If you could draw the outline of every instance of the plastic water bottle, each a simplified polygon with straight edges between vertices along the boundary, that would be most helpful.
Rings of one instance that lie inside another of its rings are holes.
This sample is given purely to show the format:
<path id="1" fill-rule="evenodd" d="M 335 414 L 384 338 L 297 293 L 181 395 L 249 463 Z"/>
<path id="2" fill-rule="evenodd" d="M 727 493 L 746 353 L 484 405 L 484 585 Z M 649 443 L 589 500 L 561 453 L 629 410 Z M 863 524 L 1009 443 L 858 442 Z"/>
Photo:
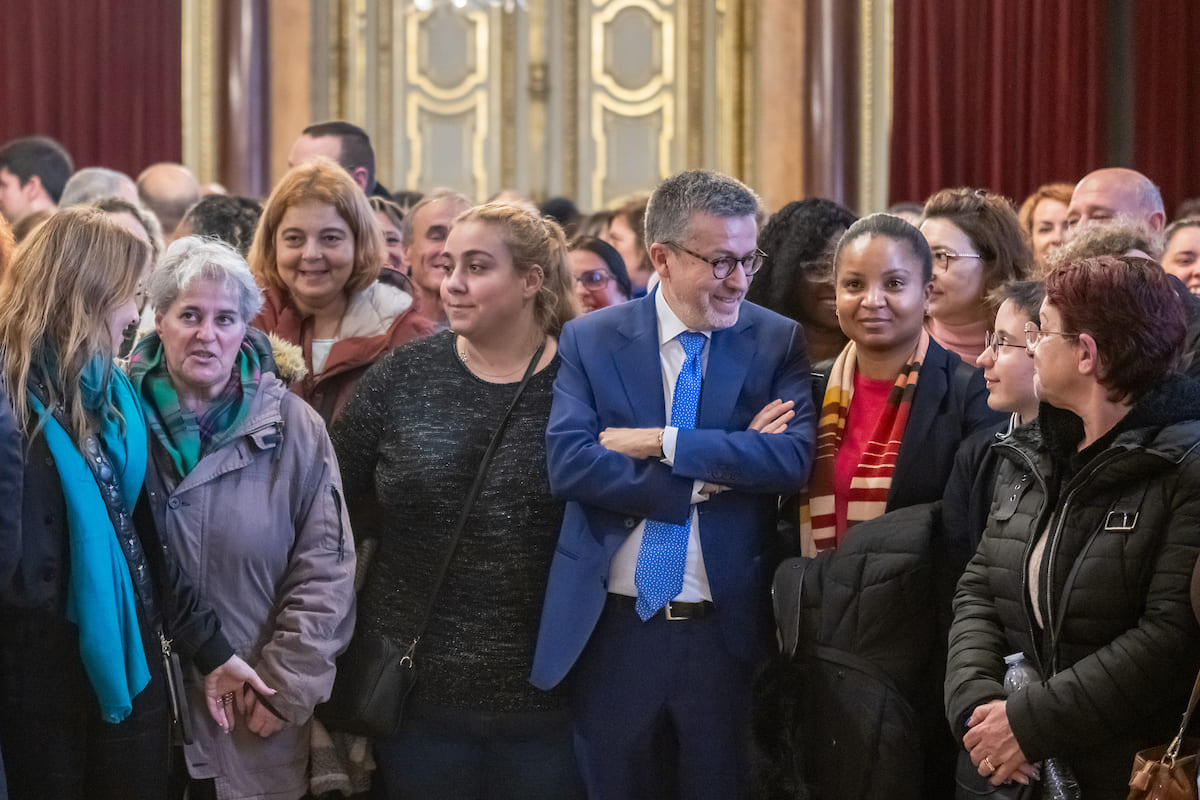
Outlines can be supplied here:
<path id="1" fill-rule="evenodd" d="M 1051 757 L 1044 760 L 1042 773 L 1043 789 L 1043 800 L 1080 800 L 1081 794 L 1075 775 L 1069 765 L 1064 761 L 1056 757 Z"/>
<path id="2" fill-rule="evenodd" d="M 1037 682 L 1040 678 L 1035 668 L 1025 657 L 1024 652 L 1018 652 L 1004 657 L 1007 668 L 1003 682 L 1004 691 L 1006 696 L 1010 696 L 1020 689 Z"/>
<path id="3" fill-rule="evenodd" d="M 1069 765 L 1055 756 L 1043 760 L 1042 768 L 1043 800 L 1081 800 L 1081 795 L 1077 781 Z M 1026 659 L 1023 651 L 1004 657 L 1007 668 L 1003 683 L 1006 696 L 1010 696 L 1019 689 L 1038 681 L 1040 677 L 1033 665 Z"/>

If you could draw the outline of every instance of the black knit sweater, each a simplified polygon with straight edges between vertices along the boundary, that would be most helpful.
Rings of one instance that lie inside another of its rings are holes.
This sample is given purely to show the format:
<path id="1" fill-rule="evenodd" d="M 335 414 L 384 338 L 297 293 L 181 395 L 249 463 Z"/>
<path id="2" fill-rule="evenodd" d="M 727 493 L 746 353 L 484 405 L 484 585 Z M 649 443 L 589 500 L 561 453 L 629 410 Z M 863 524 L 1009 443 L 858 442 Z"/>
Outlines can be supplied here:
<path id="1" fill-rule="evenodd" d="M 453 334 L 447 331 L 397 349 L 367 372 L 332 433 L 356 538 L 378 537 L 379 545 L 359 598 L 358 629 L 410 642 L 423 614 L 437 571 L 488 442 L 516 390 L 516 384 L 493 384 L 478 379 L 457 359 Z M 546 469 L 545 436 L 558 357 L 532 377 L 512 414 L 464 530 L 417 655 L 419 678 L 413 696 L 441 706 L 488 711 L 533 711 L 563 707 L 566 697 L 533 689 L 528 679 L 547 576 L 563 513 L 562 505 L 551 497 Z"/>

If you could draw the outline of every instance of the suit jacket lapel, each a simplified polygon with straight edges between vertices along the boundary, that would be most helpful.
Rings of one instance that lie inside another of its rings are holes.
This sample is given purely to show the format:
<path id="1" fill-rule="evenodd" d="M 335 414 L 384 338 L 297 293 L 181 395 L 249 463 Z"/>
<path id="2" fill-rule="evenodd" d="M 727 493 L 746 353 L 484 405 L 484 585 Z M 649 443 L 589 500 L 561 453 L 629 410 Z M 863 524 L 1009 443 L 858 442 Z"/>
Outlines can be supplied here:
<path id="1" fill-rule="evenodd" d="M 913 399 L 913 403 L 903 436 L 894 471 L 894 475 L 902 475 L 911 470 L 920 468 L 918 462 L 927 445 L 932 433 L 933 424 L 938 417 L 938 411 L 949 388 L 948 359 L 944 350 L 931 340 L 925 361 L 922 365 Z M 893 497 L 898 482 L 894 477 L 889 497 Z"/>
<path id="2" fill-rule="evenodd" d="M 755 343 L 750 330 L 753 325 L 742 316 L 736 324 L 730 328 L 713 332 L 705 375 L 702 385 L 697 418 L 697 428 L 727 429 L 734 414 L 738 398 L 747 373 L 755 354 Z"/>
<path id="3" fill-rule="evenodd" d="M 645 297 L 627 303 L 628 314 L 617 330 L 625 340 L 616 344 L 612 351 L 613 365 L 630 405 L 635 426 L 665 426 L 666 421 L 657 318 L 654 296 L 653 291 Z"/>

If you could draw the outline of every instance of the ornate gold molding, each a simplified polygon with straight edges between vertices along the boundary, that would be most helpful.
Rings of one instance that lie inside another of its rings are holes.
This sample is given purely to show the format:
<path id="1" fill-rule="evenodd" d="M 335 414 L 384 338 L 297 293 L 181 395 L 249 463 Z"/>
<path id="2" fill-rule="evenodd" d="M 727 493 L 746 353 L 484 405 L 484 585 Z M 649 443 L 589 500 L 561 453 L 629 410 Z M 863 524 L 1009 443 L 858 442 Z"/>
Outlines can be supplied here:
<path id="1" fill-rule="evenodd" d="M 647 0 L 616 0 L 592 18 L 592 37 L 591 62 L 592 80 L 616 99 L 631 104 L 643 102 L 650 99 L 674 82 L 675 58 L 674 17 Z M 632 88 L 621 86 L 605 68 L 606 38 L 604 28 L 611 23 L 620 12 L 633 7 L 645 11 L 658 25 L 661 32 L 661 71 L 640 87 Z"/>
<path id="2" fill-rule="evenodd" d="M 478 200 L 487 190 L 487 180 L 486 143 L 489 132 L 488 94 L 486 90 L 480 88 L 455 103 L 438 102 L 417 93 L 409 93 L 407 100 L 407 134 L 411 143 L 411 158 L 407 178 L 407 186 L 416 188 L 420 183 L 423 154 L 423 138 L 420 124 L 422 111 L 439 116 L 452 116 L 474 111 L 475 125 L 472 139 L 471 168 L 472 179 L 476 182 L 475 193 Z"/>
<path id="3" fill-rule="evenodd" d="M 483 11 L 456 12 L 469 20 L 472 25 L 474 44 L 474 69 L 457 85 L 449 88 L 439 86 L 421 71 L 419 46 L 422 26 L 433 14 L 442 12 L 436 11 L 409 14 L 405 32 L 406 50 L 406 77 L 409 84 L 418 88 L 428 96 L 437 100 L 456 101 L 473 86 L 486 83 L 488 79 L 488 15 Z"/>
<path id="4" fill-rule="evenodd" d="M 675 132 L 675 101 L 673 95 L 665 92 L 656 98 L 637 104 L 621 103 L 600 93 L 594 93 L 592 100 L 592 129 L 596 150 L 592 187 L 592 203 L 594 208 L 601 208 L 605 204 L 604 183 L 608 176 L 608 138 L 604 123 L 604 112 L 608 111 L 626 118 L 647 117 L 661 112 L 662 125 L 658 145 L 658 173 L 653 182 L 667 178 L 671 172 L 671 148 Z"/>

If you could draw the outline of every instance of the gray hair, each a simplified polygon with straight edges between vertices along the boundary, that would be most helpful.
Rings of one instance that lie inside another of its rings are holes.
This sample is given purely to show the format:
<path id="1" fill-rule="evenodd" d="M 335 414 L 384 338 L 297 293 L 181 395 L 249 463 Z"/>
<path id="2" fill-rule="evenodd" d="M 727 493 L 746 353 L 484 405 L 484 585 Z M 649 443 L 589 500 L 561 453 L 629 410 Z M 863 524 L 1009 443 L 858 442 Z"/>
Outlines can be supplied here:
<path id="1" fill-rule="evenodd" d="M 473 206 L 472 202 L 464 195 L 451 189 L 442 188 L 434 190 L 431 194 L 424 197 L 407 211 L 402 220 L 401 230 L 403 243 L 406 248 L 412 244 L 415 231 L 415 222 L 418 212 L 426 206 L 445 200 L 453 200 L 463 211 Z"/>
<path id="2" fill-rule="evenodd" d="M 179 239 L 170 245 L 151 276 L 148 299 L 159 313 L 166 312 L 182 293 L 199 280 L 221 281 L 226 288 L 237 296 L 239 313 L 245 326 L 260 312 L 264 301 L 262 294 L 244 258 L 229 244 L 214 238 L 187 236 Z"/>
<path id="3" fill-rule="evenodd" d="M 695 170 L 679 173 L 665 180 L 655 189 L 648 202 L 645 217 L 645 240 L 647 244 L 682 241 L 686 236 L 688 226 L 694 213 L 704 213 L 723 218 L 753 216 L 757 218 L 760 212 L 760 201 L 754 191 L 736 179 L 713 171 Z"/>
<path id="4" fill-rule="evenodd" d="M 1127 215 L 1120 215 L 1112 219 L 1092 221 L 1077 228 L 1071 239 L 1048 253 L 1045 258 L 1047 272 L 1066 264 L 1103 255 L 1120 256 L 1131 250 L 1138 250 L 1147 254 L 1152 260 L 1160 261 L 1163 253 L 1163 241 L 1161 236 L 1150 229 L 1144 220 Z"/>
<path id="5" fill-rule="evenodd" d="M 77 171 L 66 182 L 59 204 L 60 208 L 88 204 L 108 197 L 118 197 L 129 201 L 137 196 L 136 186 L 131 178 L 122 172 L 102 167 L 89 167 Z"/>
<path id="6" fill-rule="evenodd" d="M 161 225 L 155 215 L 146 207 L 138 203 L 131 202 L 118 196 L 106 196 L 94 202 L 94 206 L 104 212 L 111 215 L 126 213 L 133 217 L 142 227 L 150 241 L 152 252 L 152 259 L 155 263 L 163 250 L 164 243 Z"/>

